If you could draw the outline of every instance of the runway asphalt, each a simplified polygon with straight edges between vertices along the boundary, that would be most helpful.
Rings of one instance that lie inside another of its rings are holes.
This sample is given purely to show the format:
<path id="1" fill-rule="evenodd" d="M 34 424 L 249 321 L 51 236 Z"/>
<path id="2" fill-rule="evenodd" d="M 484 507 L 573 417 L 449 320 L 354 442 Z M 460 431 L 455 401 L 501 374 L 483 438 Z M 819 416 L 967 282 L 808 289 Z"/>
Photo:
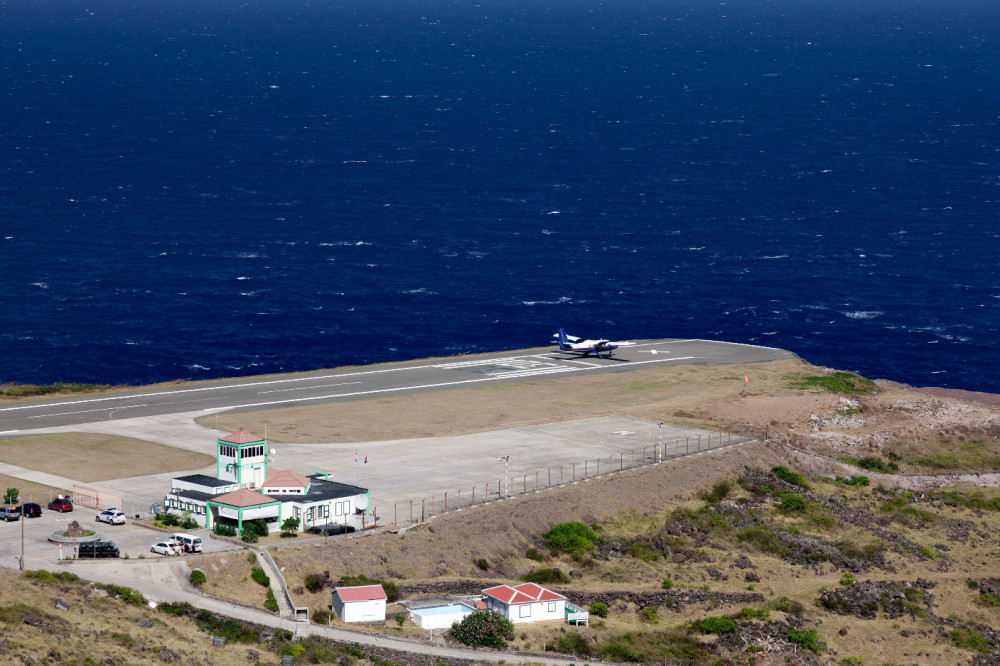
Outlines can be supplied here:
<path id="1" fill-rule="evenodd" d="M 408 362 L 357 368 L 186 384 L 148 389 L 131 389 L 100 395 L 85 395 L 49 400 L 26 401 L 0 407 L 0 438 L 23 436 L 34 430 L 113 420 L 117 421 L 179 413 L 259 410 L 301 404 L 343 401 L 495 383 L 511 383 L 542 376 L 568 376 L 581 373 L 619 372 L 642 367 L 678 364 L 723 364 L 761 362 L 796 357 L 792 353 L 774 348 L 716 341 L 665 339 L 641 341 L 616 350 L 613 358 L 580 357 L 555 350 L 537 350 L 464 356 L 448 359 Z"/>

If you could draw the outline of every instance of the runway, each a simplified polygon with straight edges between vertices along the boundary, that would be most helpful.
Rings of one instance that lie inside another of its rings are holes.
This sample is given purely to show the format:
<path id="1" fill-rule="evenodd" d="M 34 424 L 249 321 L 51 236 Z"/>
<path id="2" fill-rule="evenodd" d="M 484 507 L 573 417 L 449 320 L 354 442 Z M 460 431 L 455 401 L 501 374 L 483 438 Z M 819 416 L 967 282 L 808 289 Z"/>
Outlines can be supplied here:
<path id="1" fill-rule="evenodd" d="M 36 429 L 200 411 L 209 412 L 243 411 L 284 407 L 293 405 L 343 401 L 448 389 L 495 383 L 512 383 L 545 376 L 554 377 L 607 372 L 619 372 L 659 365 L 688 364 L 732 364 L 770 361 L 796 357 L 790 352 L 768 347 L 702 340 L 663 339 L 642 341 L 616 350 L 613 358 L 580 357 L 555 350 L 483 354 L 444 359 L 380 365 L 368 367 L 194 383 L 151 389 L 131 389 L 104 394 L 68 397 L 52 400 L 24 401 L 0 408 L 0 438 L 23 436 Z"/>

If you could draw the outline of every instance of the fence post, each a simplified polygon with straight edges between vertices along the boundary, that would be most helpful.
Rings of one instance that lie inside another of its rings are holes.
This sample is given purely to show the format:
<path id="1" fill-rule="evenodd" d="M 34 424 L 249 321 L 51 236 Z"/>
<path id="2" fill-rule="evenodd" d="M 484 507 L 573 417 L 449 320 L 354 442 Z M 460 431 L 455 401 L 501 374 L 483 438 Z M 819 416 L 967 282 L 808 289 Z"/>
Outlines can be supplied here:
<path id="1" fill-rule="evenodd" d="M 425 522 L 425 499 L 422 499 L 421 504 L 421 517 L 420 521 L 421 523 Z"/>
<path id="2" fill-rule="evenodd" d="M 444 506 L 443 513 L 447 513 L 447 492 L 445 492 L 444 495 Z"/>
<path id="3" fill-rule="evenodd" d="M 537 471 L 536 470 L 535 489 L 536 493 L 538 490 L 538 482 L 539 472 Z"/>
<path id="4" fill-rule="evenodd" d="M 473 485 L 472 492 L 472 500 L 470 506 L 474 506 L 475 504 L 474 498 L 475 496 L 475 488 Z"/>
<path id="5" fill-rule="evenodd" d="M 457 508 L 460 509 L 461 509 L 461 489 L 459 489 L 458 492 L 458 504 Z"/>
<path id="6" fill-rule="evenodd" d="M 621 452 L 620 455 L 620 471 L 623 471 L 623 452 Z"/>
<path id="7" fill-rule="evenodd" d="M 575 463 L 573 463 L 572 466 L 572 481 L 575 482 Z"/>
<path id="8" fill-rule="evenodd" d="M 563 483 L 563 466 L 560 466 L 560 485 L 564 484 Z"/>
<path id="9" fill-rule="evenodd" d="M 501 493 L 501 482 L 502 481 L 498 480 L 498 499 L 502 499 L 503 497 Z"/>
<path id="10" fill-rule="evenodd" d="M 523 477 L 523 490 L 522 494 L 526 494 L 526 473 Z"/>
<path id="11" fill-rule="evenodd" d="M 410 503 L 410 514 L 409 523 L 412 524 L 413 522 L 413 501 L 411 498 Z"/>
<path id="12" fill-rule="evenodd" d="M 551 488 L 551 468 L 549 468 L 547 469 L 548 475 L 548 482 L 547 487 L 550 488 Z"/>
<path id="13" fill-rule="evenodd" d="M 589 461 L 586 461 L 585 459 L 585 473 L 584 478 L 585 480 L 588 476 L 588 473 Z"/>
<path id="14" fill-rule="evenodd" d="M 689 453 L 689 438 L 690 440 L 689 436 L 686 440 L 685 454 L 688 455 Z"/>
<path id="15" fill-rule="evenodd" d="M 435 496 L 432 496 L 432 509 L 430 515 L 434 515 L 435 513 Z"/>
<path id="16" fill-rule="evenodd" d="M 697 439 L 697 451 L 700 452 L 700 444 L 701 436 L 699 435 Z"/>
<path id="17" fill-rule="evenodd" d="M 642 463 L 643 467 L 646 463 L 646 448 L 648 447 L 643 447 L 643 452 Z"/>
<path id="18" fill-rule="evenodd" d="M 634 451 L 633 449 L 630 453 L 631 459 L 630 465 L 630 469 L 634 469 L 635 465 L 634 464 Z"/>

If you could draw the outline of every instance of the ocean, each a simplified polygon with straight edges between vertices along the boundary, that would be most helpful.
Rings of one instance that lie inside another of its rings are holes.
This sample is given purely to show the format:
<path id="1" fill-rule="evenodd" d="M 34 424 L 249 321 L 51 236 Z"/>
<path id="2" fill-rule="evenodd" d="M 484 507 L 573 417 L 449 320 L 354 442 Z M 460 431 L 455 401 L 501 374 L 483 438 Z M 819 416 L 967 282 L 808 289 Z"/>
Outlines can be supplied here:
<path id="1" fill-rule="evenodd" d="M 915 384 L 1000 392 L 998 351 L 1000 200 L 1000 4 L 983 0 L 745 0 L 486 0 L 244 0 L 60 0 L 0 0 L 0 147 L 0 381 L 134 383 L 268 373 L 547 345 L 559 326 L 576 335 L 617 339 L 704 338 L 782 347 L 818 364 Z"/>

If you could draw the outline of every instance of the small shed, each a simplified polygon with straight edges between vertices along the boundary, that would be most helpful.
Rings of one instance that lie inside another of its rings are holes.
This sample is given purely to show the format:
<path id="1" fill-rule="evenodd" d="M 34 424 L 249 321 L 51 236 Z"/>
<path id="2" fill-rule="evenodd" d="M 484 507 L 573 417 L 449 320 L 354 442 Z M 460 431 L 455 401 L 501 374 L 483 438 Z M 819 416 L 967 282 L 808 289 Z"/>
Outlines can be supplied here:
<path id="1" fill-rule="evenodd" d="M 385 619 L 387 596 L 381 585 L 375 585 L 344 587 L 338 587 L 333 590 L 332 597 L 332 610 L 345 622 L 383 622 Z"/>

